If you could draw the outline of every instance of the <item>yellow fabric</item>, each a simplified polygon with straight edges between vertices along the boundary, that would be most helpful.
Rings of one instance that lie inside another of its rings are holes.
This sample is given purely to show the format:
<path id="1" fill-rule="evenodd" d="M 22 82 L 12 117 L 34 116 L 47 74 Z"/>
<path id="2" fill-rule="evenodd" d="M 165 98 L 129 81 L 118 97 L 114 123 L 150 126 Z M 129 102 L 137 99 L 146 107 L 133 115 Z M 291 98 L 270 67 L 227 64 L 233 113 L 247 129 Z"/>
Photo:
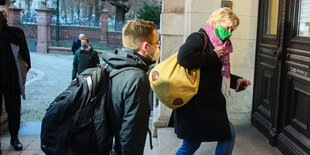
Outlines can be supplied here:
<path id="1" fill-rule="evenodd" d="M 151 71 L 149 75 L 149 79 L 152 89 L 156 95 L 159 100 L 168 107 L 172 109 L 175 109 L 184 105 L 189 102 L 192 97 L 197 94 L 199 86 L 200 76 L 200 68 L 189 70 L 181 66 L 177 62 L 177 51 L 173 56 L 155 66 Z M 173 103 L 178 103 L 177 105 Z"/>

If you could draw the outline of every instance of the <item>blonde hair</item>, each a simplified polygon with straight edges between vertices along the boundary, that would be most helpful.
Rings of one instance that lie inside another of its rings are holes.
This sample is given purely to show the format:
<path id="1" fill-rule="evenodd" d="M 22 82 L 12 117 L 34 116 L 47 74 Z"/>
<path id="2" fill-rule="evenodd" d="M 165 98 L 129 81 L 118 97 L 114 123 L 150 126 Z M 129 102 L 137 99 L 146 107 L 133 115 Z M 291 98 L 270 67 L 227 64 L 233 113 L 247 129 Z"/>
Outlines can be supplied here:
<path id="1" fill-rule="evenodd" d="M 235 30 L 239 25 L 239 20 L 238 16 L 234 13 L 233 12 L 230 8 L 226 7 L 222 7 L 224 8 L 221 8 L 213 12 L 207 21 L 207 25 L 208 24 L 212 26 L 213 26 L 214 22 L 222 22 L 226 21 L 227 23 L 227 21 L 231 22 L 232 26 L 232 29 Z"/>
<path id="2" fill-rule="evenodd" d="M 139 50 L 140 46 L 143 41 L 152 42 L 154 39 L 153 31 L 156 30 L 156 25 L 152 22 L 139 19 L 134 19 L 136 20 L 129 20 L 124 26 L 122 32 L 122 38 L 123 46 L 127 48 L 129 48 L 135 51 Z"/>

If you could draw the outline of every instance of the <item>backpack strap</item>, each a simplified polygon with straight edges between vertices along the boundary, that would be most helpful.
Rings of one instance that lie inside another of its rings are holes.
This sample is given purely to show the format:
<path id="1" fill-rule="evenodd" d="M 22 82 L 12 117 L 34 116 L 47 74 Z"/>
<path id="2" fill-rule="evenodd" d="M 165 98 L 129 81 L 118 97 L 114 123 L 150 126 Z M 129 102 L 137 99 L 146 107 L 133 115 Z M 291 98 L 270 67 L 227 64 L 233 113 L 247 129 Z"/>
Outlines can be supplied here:
<path id="1" fill-rule="evenodd" d="M 204 43 L 202 52 L 205 52 L 205 50 L 207 46 L 208 39 L 207 35 L 203 32 L 197 32 L 204 35 Z"/>

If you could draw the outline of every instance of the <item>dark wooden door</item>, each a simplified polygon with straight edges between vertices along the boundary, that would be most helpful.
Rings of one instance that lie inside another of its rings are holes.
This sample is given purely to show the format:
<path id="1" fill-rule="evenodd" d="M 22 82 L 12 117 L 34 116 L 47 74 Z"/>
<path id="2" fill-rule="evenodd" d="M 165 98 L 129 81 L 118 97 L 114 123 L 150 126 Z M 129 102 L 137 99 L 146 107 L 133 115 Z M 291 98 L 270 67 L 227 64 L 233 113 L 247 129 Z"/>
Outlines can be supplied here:
<path id="1" fill-rule="evenodd" d="M 279 0 L 260 0 L 259 3 L 258 35 L 257 37 L 256 56 L 255 68 L 254 85 L 254 93 L 252 111 L 252 124 L 258 128 L 270 141 L 270 144 L 274 145 L 276 144 L 279 116 L 278 118 L 279 112 L 278 111 L 279 107 L 280 81 L 281 77 L 283 44 L 281 41 L 284 35 L 281 31 L 283 28 L 281 24 L 284 17 L 281 13 L 282 6 Z"/>
<path id="2" fill-rule="evenodd" d="M 258 31 L 255 68 L 254 91 L 252 114 L 252 124 L 255 126 L 268 138 L 271 145 L 276 146 L 285 154 L 310 154 L 310 75 L 309 71 L 310 65 L 310 0 L 260 0 L 259 5 Z"/>

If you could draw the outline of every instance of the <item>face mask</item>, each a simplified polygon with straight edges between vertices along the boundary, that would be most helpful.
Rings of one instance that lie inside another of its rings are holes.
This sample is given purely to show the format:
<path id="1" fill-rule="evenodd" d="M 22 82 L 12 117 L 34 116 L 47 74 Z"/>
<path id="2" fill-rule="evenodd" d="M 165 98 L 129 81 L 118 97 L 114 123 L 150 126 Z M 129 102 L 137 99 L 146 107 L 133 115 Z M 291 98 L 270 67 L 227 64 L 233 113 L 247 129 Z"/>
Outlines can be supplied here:
<path id="1" fill-rule="evenodd" d="M 82 44 L 81 47 L 82 49 L 86 49 L 88 46 L 86 44 Z"/>
<path id="2" fill-rule="evenodd" d="M 157 61 L 160 57 L 160 50 L 158 46 L 155 51 L 153 56 L 147 52 L 146 51 L 147 55 L 149 55 L 151 57 L 151 61 L 153 62 Z M 150 46 L 153 48 L 154 48 L 151 44 Z"/>
<path id="3" fill-rule="evenodd" d="M 219 25 L 218 25 L 216 29 L 214 31 L 215 34 L 220 37 L 220 39 L 224 41 L 225 40 L 231 36 L 231 32 L 230 32 L 226 29 L 223 27 Z"/>

